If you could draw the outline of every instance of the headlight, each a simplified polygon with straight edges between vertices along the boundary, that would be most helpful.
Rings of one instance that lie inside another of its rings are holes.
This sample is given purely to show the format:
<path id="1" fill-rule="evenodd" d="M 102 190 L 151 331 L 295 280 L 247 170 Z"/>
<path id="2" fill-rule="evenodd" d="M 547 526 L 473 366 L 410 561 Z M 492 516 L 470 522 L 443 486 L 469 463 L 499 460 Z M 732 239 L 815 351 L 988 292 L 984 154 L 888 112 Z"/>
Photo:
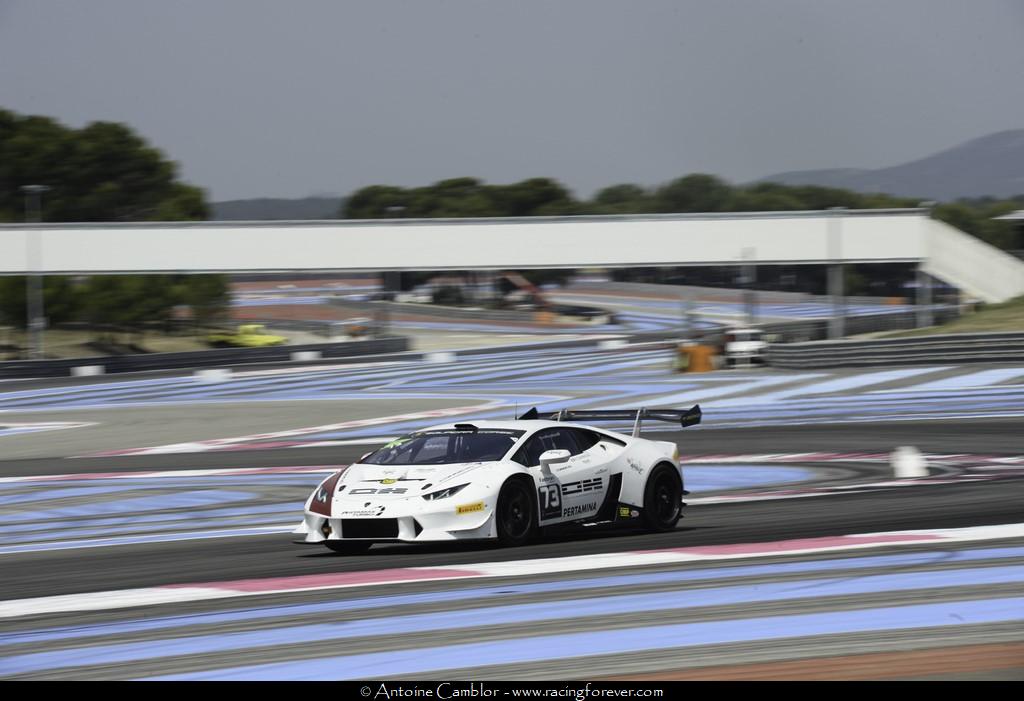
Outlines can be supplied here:
<path id="1" fill-rule="evenodd" d="M 469 483 L 465 483 L 460 485 L 450 487 L 423 495 L 423 498 L 427 500 L 436 500 L 451 497 L 469 485 Z"/>

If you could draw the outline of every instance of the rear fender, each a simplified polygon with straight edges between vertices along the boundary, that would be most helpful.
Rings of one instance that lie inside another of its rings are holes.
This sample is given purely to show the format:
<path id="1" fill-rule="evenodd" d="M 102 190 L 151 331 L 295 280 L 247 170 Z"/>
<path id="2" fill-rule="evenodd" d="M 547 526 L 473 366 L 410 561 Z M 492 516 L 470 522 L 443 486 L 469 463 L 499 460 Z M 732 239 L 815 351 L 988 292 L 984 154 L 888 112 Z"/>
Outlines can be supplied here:
<path id="1" fill-rule="evenodd" d="M 656 466 L 663 463 L 673 466 L 682 480 L 682 474 L 679 467 L 678 461 L 674 458 L 675 444 L 664 442 L 645 441 L 635 443 L 628 448 L 622 459 L 624 463 L 622 489 L 620 502 L 642 509 L 644 502 L 644 494 L 649 475 Z"/>

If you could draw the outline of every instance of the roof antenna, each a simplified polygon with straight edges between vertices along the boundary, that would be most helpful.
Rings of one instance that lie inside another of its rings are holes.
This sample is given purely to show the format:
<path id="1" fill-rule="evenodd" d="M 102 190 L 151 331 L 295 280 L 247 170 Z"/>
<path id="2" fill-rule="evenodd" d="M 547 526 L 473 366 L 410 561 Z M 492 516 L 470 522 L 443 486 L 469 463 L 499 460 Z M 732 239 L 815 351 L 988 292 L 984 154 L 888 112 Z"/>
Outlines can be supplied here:
<path id="1" fill-rule="evenodd" d="M 518 404 L 517 399 L 514 403 L 514 411 L 513 420 L 517 420 L 518 418 Z"/>

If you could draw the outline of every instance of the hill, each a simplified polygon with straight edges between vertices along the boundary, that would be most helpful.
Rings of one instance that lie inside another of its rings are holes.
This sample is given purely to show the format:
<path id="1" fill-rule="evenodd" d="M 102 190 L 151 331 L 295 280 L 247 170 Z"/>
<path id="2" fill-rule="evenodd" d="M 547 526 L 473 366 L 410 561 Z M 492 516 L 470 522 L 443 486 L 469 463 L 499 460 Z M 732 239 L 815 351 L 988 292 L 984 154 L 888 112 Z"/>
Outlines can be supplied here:
<path id="1" fill-rule="evenodd" d="M 875 170 L 855 169 L 836 169 L 795 171 L 775 174 L 762 178 L 757 182 L 773 182 L 791 185 L 817 185 L 847 189 L 862 192 L 879 192 L 895 196 L 948 201 L 964 198 L 990 197 L 1003 198 L 1024 194 L 1024 129 L 996 133 L 975 139 L 927 157 L 899 165 Z"/>

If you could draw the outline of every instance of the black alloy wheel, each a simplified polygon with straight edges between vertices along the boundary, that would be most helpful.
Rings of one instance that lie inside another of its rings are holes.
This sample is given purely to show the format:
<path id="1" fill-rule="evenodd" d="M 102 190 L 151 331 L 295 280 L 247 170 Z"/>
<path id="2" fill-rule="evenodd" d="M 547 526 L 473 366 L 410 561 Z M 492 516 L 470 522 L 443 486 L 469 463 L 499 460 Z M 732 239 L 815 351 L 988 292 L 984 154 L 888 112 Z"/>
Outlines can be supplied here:
<path id="1" fill-rule="evenodd" d="M 648 479 L 645 490 L 644 505 L 644 519 L 646 527 L 652 531 L 661 532 L 673 530 L 681 516 L 682 506 L 682 489 L 681 480 L 675 468 L 665 465 L 659 465 L 653 470 Z"/>
<path id="2" fill-rule="evenodd" d="M 505 546 L 520 546 L 529 542 L 534 536 L 536 529 L 536 503 L 532 489 L 519 479 L 509 479 L 502 487 L 499 494 L 495 514 L 499 542 Z"/>

